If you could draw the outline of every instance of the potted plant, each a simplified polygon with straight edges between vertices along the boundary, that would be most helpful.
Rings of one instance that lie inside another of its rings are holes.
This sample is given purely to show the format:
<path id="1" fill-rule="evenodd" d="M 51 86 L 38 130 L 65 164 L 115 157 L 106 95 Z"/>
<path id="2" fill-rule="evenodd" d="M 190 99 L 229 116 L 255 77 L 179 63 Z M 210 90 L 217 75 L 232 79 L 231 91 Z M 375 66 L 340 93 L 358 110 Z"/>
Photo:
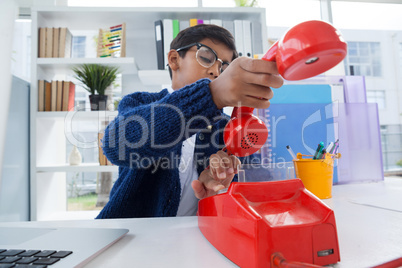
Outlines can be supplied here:
<path id="1" fill-rule="evenodd" d="M 116 78 L 118 71 L 118 67 L 109 66 L 97 64 L 83 64 L 72 69 L 75 74 L 74 77 L 82 83 L 83 83 L 85 89 L 91 94 L 89 97 L 92 111 L 102 110 L 106 110 L 106 105 L 108 96 L 105 93 L 106 88 L 112 84 Z"/>

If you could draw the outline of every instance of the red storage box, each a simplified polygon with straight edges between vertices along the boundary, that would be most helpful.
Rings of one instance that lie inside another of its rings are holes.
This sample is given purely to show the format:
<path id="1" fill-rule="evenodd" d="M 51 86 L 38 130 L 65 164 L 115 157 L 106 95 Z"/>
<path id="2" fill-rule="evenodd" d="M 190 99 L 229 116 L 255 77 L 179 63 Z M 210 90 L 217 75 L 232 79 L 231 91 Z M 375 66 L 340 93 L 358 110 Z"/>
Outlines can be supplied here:
<path id="1" fill-rule="evenodd" d="M 253 267 L 272 267 L 270 262 L 272 253 L 279 253 L 289 261 L 301 262 L 319 265 L 328 265 L 340 261 L 337 233 L 334 212 L 325 204 L 315 196 L 305 189 L 300 179 L 265 182 L 251 182 L 243 183 L 233 182 L 227 192 L 203 199 L 199 201 L 198 222 L 200 230 L 212 245 L 227 257 L 242 268 Z"/>

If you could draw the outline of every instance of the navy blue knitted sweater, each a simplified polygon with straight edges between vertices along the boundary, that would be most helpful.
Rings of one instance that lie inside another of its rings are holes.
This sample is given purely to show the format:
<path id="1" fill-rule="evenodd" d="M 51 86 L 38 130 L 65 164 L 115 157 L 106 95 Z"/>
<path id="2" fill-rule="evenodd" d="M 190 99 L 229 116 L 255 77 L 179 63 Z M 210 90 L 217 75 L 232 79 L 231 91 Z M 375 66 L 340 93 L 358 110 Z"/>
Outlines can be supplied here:
<path id="1" fill-rule="evenodd" d="M 105 154 L 112 163 L 119 166 L 119 177 L 112 188 L 109 201 L 97 217 L 98 219 L 105 218 L 121 218 L 144 217 L 176 216 L 180 200 L 181 189 L 178 169 L 183 141 L 197 132 L 194 158 L 197 164 L 198 175 L 203 171 L 208 164 L 209 156 L 223 148 L 222 131 L 228 120 L 228 116 L 224 115 L 213 102 L 209 87 L 210 79 L 202 79 L 171 94 L 165 89 L 158 93 L 152 93 L 138 92 L 125 96 L 119 104 L 118 115 L 106 128 L 102 146 Z"/>

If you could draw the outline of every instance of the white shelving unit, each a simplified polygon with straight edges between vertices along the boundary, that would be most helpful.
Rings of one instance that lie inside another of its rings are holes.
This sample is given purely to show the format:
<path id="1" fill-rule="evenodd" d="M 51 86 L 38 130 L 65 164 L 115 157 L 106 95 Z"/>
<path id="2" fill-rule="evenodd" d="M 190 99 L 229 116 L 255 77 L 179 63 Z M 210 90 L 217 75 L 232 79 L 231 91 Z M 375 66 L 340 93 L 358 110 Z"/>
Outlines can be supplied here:
<path id="1" fill-rule="evenodd" d="M 96 163 L 89 163 L 78 166 L 69 166 L 66 162 L 66 145 L 68 136 L 73 131 L 69 128 L 71 121 L 83 121 L 100 125 L 107 119 L 111 119 L 116 116 L 117 112 L 37 112 L 37 81 L 41 79 L 52 80 L 61 75 L 72 75 L 71 68 L 76 65 L 86 63 L 105 64 L 119 67 L 122 72 L 123 93 L 148 90 L 153 91 L 160 89 L 162 84 L 170 84 L 170 78 L 167 70 L 157 70 L 157 62 L 154 32 L 154 21 L 162 19 L 170 19 L 187 20 L 194 18 L 207 20 L 214 19 L 220 19 L 224 21 L 243 20 L 248 20 L 259 26 L 259 34 L 252 38 L 263 50 L 253 52 L 260 54 L 268 49 L 265 14 L 265 10 L 258 8 L 125 8 L 61 7 L 32 8 L 32 58 L 31 63 L 32 67 L 30 118 L 30 148 L 31 220 L 51 220 L 53 215 L 57 215 L 57 219 L 63 218 L 65 214 L 67 219 L 71 213 L 66 211 L 66 172 L 116 172 L 119 168 L 115 166 L 100 166 Z M 100 28 L 104 28 L 126 22 L 126 58 L 38 58 L 38 28 L 43 27 L 67 27 L 71 32 L 90 31 L 97 32 Z"/>
<path id="2" fill-rule="evenodd" d="M 170 73 L 166 70 L 142 70 L 138 71 L 138 76 L 142 84 L 149 86 L 169 84 L 171 80 L 169 74 Z"/>
<path id="3" fill-rule="evenodd" d="M 68 112 L 37 112 L 35 116 L 39 119 L 62 120 L 66 121 L 67 120 L 88 120 L 92 121 L 96 120 L 100 122 L 103 121 L 109 120 L 117 116 L 117 111 L 72 111 Z"/>
<path id="4" fill-rule="evenodd" d="M 48 73 L 62 74 L 73 75 L 71 68 L 79 64 L 101 64 L 110 66 L 119 67 L 120 72 L 123 74 L 136 74 L 138 71 L 135 64 L 134 58 L 130 57 L 131 58 L 84 58 L 86 59 L 78 58 L 37 58 L 37 66 L 43 70 L 43 72 Z"/>
<path id="5" fill-rule="evenodd" d="M 99 163 L 84 163 L 76 166 L 72 166 L 67 164 L 62 165 L 44 166 L 39 166 L 36 168 L 36 172 L 38 173 L 55 172 L 117 172 L 119 167 L 115 166 L 100 166 Z"/>

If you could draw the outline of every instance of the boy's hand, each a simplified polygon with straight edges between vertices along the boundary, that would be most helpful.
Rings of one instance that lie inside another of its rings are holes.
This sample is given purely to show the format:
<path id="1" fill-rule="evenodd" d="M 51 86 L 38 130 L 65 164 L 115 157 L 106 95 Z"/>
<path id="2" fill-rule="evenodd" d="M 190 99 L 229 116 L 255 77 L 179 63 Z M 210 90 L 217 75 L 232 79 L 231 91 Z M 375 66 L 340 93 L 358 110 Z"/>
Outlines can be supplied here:
<path id="1" fill-rule="evenodd" d="M 277 88 L 281 87 L 283 84 L 283 80 L 281 76 L 279 76 L 276 63 L 263 60 L 247 58 L 248 57 L 239 57 L 232 62 L 225 71 L 210 83 L 210 88 L 213 100 L 219 109 L 228 106 L 245 106 L 255 108 L 265 109 L 269 107 L 270 103 L 269 100 L 273 97 L 273 93 L 270 87 Z"/>
<path id="2" fill-rule="evenodd" d="M 191 185 L 197 198 L 200 199 L 214 195 L 219 191 L 223 189 L 228 188 L 235 174 L 237 174 L 237 167 L 240 163 L 240 160 L 236 156 L 232 155 L 229 156 L 225 151 L 219 151 L 215 154 L 211 155 L 209 160 L 210 164 L 209 169 L 205 169 L 201 174 L 198 180 L 193 181 Z"/>

